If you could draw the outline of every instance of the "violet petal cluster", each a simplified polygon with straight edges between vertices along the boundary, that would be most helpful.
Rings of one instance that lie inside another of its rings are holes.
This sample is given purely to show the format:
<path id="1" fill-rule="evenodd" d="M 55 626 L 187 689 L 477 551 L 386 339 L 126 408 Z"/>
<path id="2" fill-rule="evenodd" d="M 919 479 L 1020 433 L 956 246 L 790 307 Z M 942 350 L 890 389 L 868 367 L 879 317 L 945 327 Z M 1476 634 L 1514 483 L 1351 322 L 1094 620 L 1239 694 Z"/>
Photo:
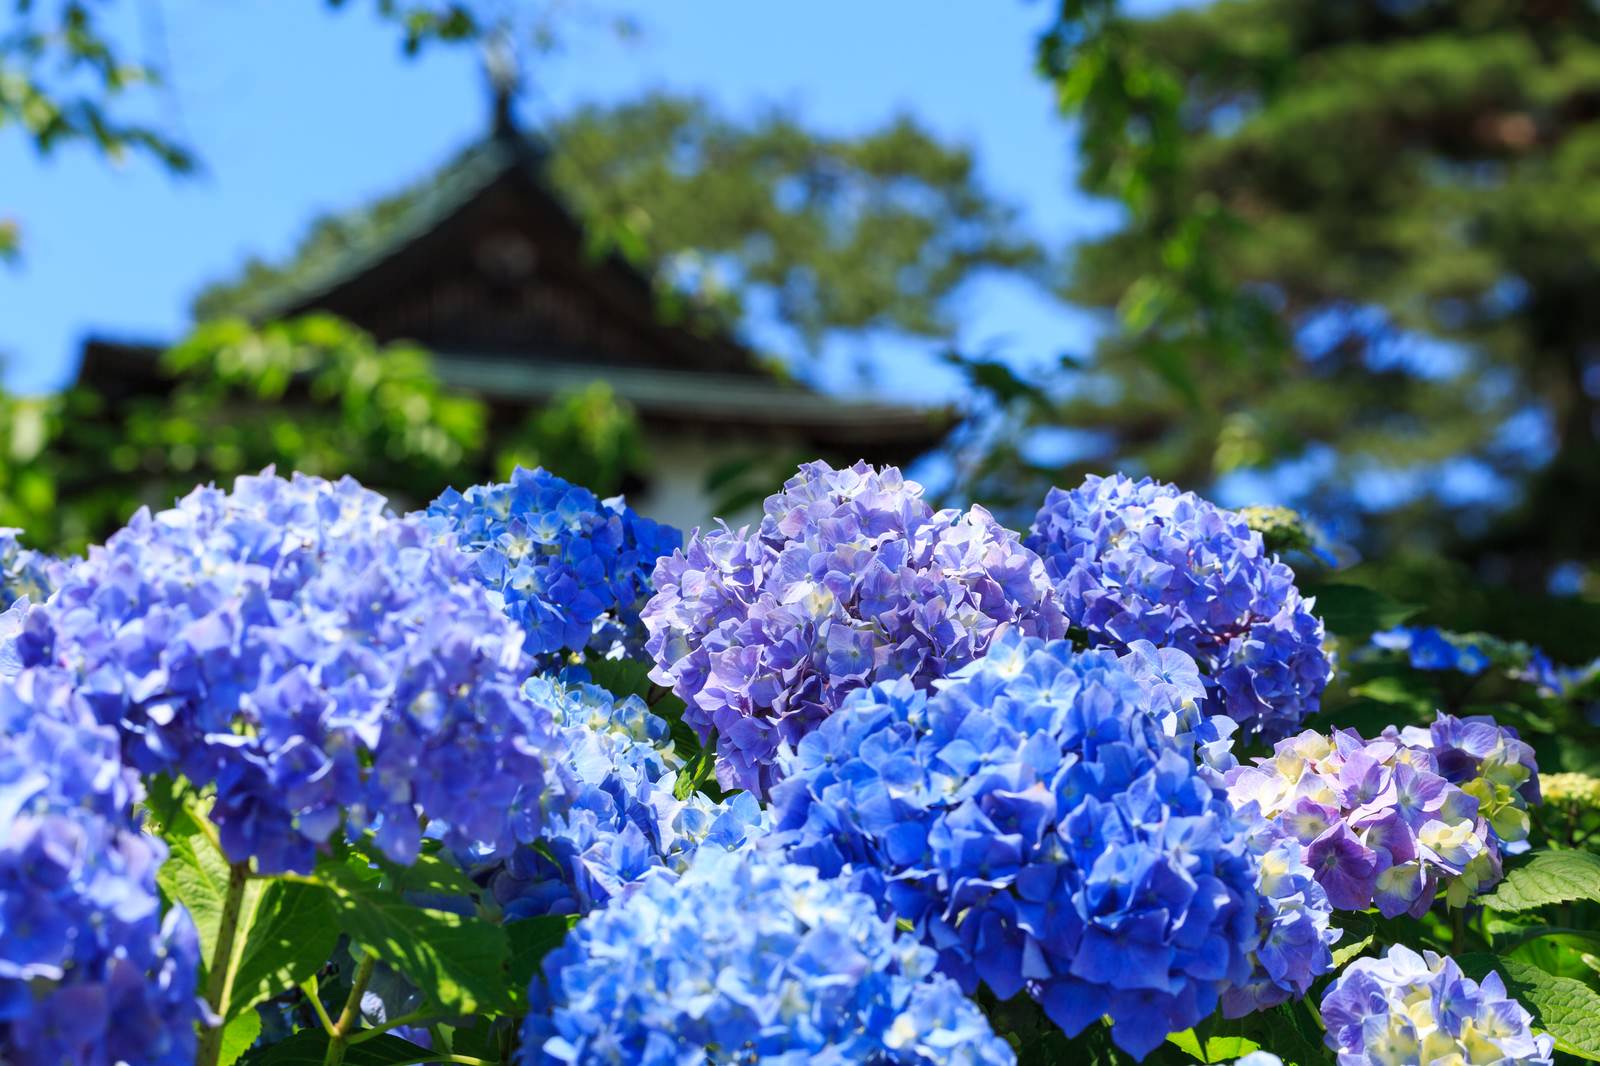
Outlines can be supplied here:
<path id="1" fill-rule="evenodd" d="M 1541 802 L 1538 768 L 1532 747 L 1522 740 L 1514 727 L 1501 726 L 1490 716 L 1471 716 L 1464 719 L 1440 712 L 1429 728 L 1405 727 L 1399 734 L 1405 743 L 1431 751 L 1439 774 L 1478 801 L 1478 813 L 1488 824 L 1506 854 L 1518 854 L 1527 851 L 1530 828 L 1529 807 Z"/>
<path id="2" fill-rule="evenodd" d="M 5 610 L 23 598 L 35 603 L 42 602 L 53 591 L 63 564 L 57 560 L 40 552 L 22 547 L 19 540 L 23 530 L 0 526 L 0 610 Z"/>
<path id="3" fill-rule="evenodd" d="M 1327 736 L 1308 731 L 1278 743 L 1273 754 L 1228 773 L 1228 796 L 1237 809 L 1266 818 L 1307 848 L 1305 859 L 1334 908 L 1360 910 L 1375 904 L 1386 917 L 1424 914 L 1443 886 L 1451 906 L 1459 906 L 1500 878 L 1502 843 L 1483 815 L 1478 799 L 1444 777 L 1433 749 L 1408 744 L 1392 726 L 1376 739 L 1364 740 L 1354 730 L 1341 730 Z"/>
<path id="4" fill-rule="evenodd" d="M 1328 1045 L 1337 1053 L 1340 1066 L 1382 1066 L 1404 1062 L 1552 1065 L 1553 1037 L 1530 1032 L 1531 1014 L 1509 995 L 1499 974 L 1491 971 L 1480 983 L 1469 979 L 1453 959 L 1395 944 L 1381 957 L 1359 959 L 1351 963 L 1327 990 L 1320 1006 Z"/>
<path id="5" fill-rule="evenodd" d="M 903 679 L 860 691 L 786 757 L 787 775 L 774 791 L 775 845 L 827 876 L 841 876 L 878 899 L 939 952 L 940 965 L 970 993 L 982 982 L 1003 1000 L 1026 989 L 1069 1036 L 1110 1014 L 1114 1042 L 1139 1058 L 1215 1009 L 1222 989 L 1249 979 L 1258 938 L 1255 870 L 1243 826 L 1194 764 L 1192 752 L 1161 734 L 1148 691 L 1109 651 L 1075 652 L 1066 641 L 1043 642 L 1012 632 L 997 638 L 986 656 L 928 694 Z"/>
<path id="6" fill-rule="evenodd" d="M 533 981 L 520 1061 L 525 1066 L 625 1066 L 862 1064 L 866 1066 L 1012 1066 L 1015 1054 L 951 980 L 935 972 L 934 955 L 879 915 L 872 900 L 836 881 L 818 880 L 814 871 L 762 852 L 703 852 L 680 879 L 652 878 L 628 898 L 586 917 L 544 961 L 542 975 Z"/>
<path id="7" fill-rule="evenodd" d="M 738 793 L 719 803 L 697 792 L 677 798 L 680 763 L 672 751 L 666 723 L 634 695 L 620 701 L 599 687 L 538 677 L 527 682 L 524 693 L 532 704 L 547 709 L 559 726 L 563 749 L 559 766 L 568 778 L 565 801 L 549 814 L 540 846 L 521 846 L 491 874 L 487 885 L 508 920 L 550 914 L 584 914 L 635 891 L 647 876 L 682 873 L 700 849 L 738 850 L 766 831 L 768 817 L 750 793 Z"/>
<path id="8" fill-rule="evenodd" d="M 63 1063 L 139 1063 L 154 1066 L 186 1066 L 193 1062 L 200 1008 L 194 988 L 199 965 L 198 937 L 186 911 L 177 906 L 163 919 L 155 874 L 167 854 L 164 845 L 139 831 L 130 814 L 138 782 L 121 764 L 115 730 L 98 722 L 63 673 L 35 668 L 0 686 L 0 1061 L 21 1066 L 58 1066 Z"/>
<path id="9" fill-rule="evenodd" d="M 318 846 L 343 827 L 376 830 L 378 846 L 395 861 L 411 862 L 420 844 L 419 814 L 452 847 L 486 846 L 502 852 L 537 837 L 544 798 L 544 762 L 557 743 L 548 715 L 522 698 L 518 688 L 528 672 L 521 631 L 503 612 L 498 598 L 469 577 L 472 561 L 417 520 L 394 518 L 379 497 L 348 478 L 336 483 L 299 475 L 288 481 L 268 473 L 237 479 L 233 493 L 200 487 L 167 512 L 144 512 L 68 572 L 54 597 L 29 612 L 16 646 L 23 665 L 47 664 L 63 670 L 99 720 L 120 730 L 125 760 L 144 773 L 167 772 L 217 789 L 211 814 L 231 860 L 254 859 L 262 871 L 309 870 Z"/>
<path id="10" fill-rule="evenodd" d="M 473 556 L 475 577 L 504 598 L 505 610 L 526 631 L 526 650 L 544 665 L 554 665 L 561 652 L 639 655 L 645 641 L 639 613 L 651 591 L 651 576 L 658 558 L 677 549 L 683 541 L 680 531 L 635 514 L 619 497 L 605 500 L 540 468 L 531 471 L 518 466 L 508 483 L 479 485 L 460 493 L 450 488 L 425 511 L 432 524 L 452 534 L 460 548 Z"/>
<path id="11" fill-rule="evenodd" d="M 922 497 L 922 488 L 891 467 L 879 470 L 862 463 L 839 471 L 819 462 L 806 465 L 768 500 L 759 529 L 697 531 L 683 551 L 661 560 L 655 574 L 656 594 L 644 611 L 656 683 L 670 687 L 689 707 L 684 719 L 705 739 L 717 737 L 719 782 L 766 795 L 775 779 L 778 749 L 795 744 L 838 708 L 849 693 L 882 680 L 901 678 L 922 689 L 983 654 L 996 635 L 1008 628 L 1047 639 L 1063 635 L 1063 620 L 1041 560 L 982 508 L 935 511 Z"/>
<path id="12" fill-rule="evenodd" d="M 1044 558 L 1070 624 L 1085 630 L 1092 645 L 1124 649 L 1141 640 L 1185 652 L 1202 666 L 1212 697 L 1210 713 L 1226 714 L 1248 735 L 1281 738 L 1317 709 L 1332 668 L 1323 647 L 1323 627 L 1297 589 L 1291 568 L 1266 552 L 1261 536 L 1238 515 L 1168 484 L 1118 475 L 1107 478 L 1092 476 L 1071 492 L 1052 488 L 1035 518 L 1026 542 Z"/>

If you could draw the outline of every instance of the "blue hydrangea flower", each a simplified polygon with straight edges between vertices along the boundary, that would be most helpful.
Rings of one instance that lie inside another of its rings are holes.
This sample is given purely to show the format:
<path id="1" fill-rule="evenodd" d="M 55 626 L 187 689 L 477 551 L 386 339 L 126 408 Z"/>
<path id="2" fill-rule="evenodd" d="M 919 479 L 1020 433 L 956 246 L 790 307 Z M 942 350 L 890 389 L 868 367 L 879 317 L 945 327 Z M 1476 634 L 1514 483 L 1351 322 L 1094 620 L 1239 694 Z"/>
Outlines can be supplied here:
<path id="1" fill-rule="evenodd" d="M 270 473 L 237 479 L 233 493 L 200 487 L 169 511 L 137 514 L 128 526 L 72 567 L 51 600 L 30 610 L 16 644 L 23 664 L 46 663 L 64 670 L 100 721 L 119 727 L 126 760 L 142 772 L 170 772 L 217 789 L 212 814 L 228 856 L 271 872 L 310 869 L 316 848 L 342 827 L 376 829 L 378 845 L 395 861 L 410 862 L 420 843 L 419 812 L 451 847 L 487 846 L 502 853 L 537 836 L 544 797 L 544 761 L 557 744 L 547 715 L 518 693 L 528 667 L 520 630 L 504 613 L 498 598 L 469 577 L 472 561 L 417 520 L 394 518 L 379 497 L 348 478 L 336 484 L 310 477 L 279 478 Z"/>
<path id="2" fill-rule="evenodd" d="M 1323 627 L 1297 589 L 1291 568 L 1266 552 L 1261 536 L 1237 514 L 1167 484 L 1118 476 L 1090 477 L 1075 490 L 1052 489 L 1036 516 L 1026 543 L 1044 558 L 1070 623 L 1085 630 L 1091 644 L 1122 649 L 1140 640 L 1183 651 L 1200 663 L 1214 699 L 1210 712 L 1228 715 L 1246 734 L 1281 738 L 1317 709 L 1332 668 L 1323 646 Z"/>
<path id="3" fill-rule="evenodd" d="M 35 603 L 44 601 L 55 587 L 62 563 L 42 553 L 22 547 L 19 540 L 23 530 L 0 526 L 0 610 L 7 609 L 19 600 L 25 598 Z"/>
<path id="4" fill-rule="evenodd" d="M 656 683 L 671 687 L 689 706 L 684 719 L 705 739 L 717 737 L 719 781 L 765 795 L 775 780 L 775 753 L 796 743 L 839 707 L 848 693 L 884 679 L 905 678 L 921 689 L 981 655 L 998 633 L 1010 628 L 1052 639 L 1065 631 L 1042 562 L 981 508 L 936 511 L 922 499 L 922 488 L 891 467 L 880 471 L 861 463 L 837 471 L 820 462 L 808 464 L 765 504 L 765 515 L 757 530 L 721 528 L 693 535 L 685 550 L 661 560 L 655 574 L 656 594 L 644 611 Z"/>
<path id="5" fill-rule="evenodd" d="M 1373 646 L 1386 651 L 1404 652 L 1411 667 L 1420 670 L 1457 672 L 1470 676 L 1481 674 L 1491 665 L 1491 659 L 1478 642 L 1446 633 L 1433 626 L 1419 627 L 1400 626 L 1373 634 L 1371 639 Z"/>
<path id="6" fill-rule="evenodd" d="M 1428 951 L 1420 955 L 1405 946 L 1394 945 L 1381 958 L 1361 958 L 1350 964 L 1329 988 L 1320 1004 L 1328 1046 L 1337 1052 L 1340 1066 L 1380 1066 L 1403 1062 L 1511 1063 L 1552 1066 L 1553 1038 L 1530 1033 L 1531 1014 L 1508 995 L 1501 977 L 1492 971 L 1480 984 L 1465 976 L 1455 961 Z"/>
<path id="7" fill-rule="evenodd" d="M 770 853 L 706 851 L 678 881 L 653 877 L 627 899 L 585 918 L 547 958 L 530 991 L 530 1012 L 524 1027 L 521 1063 L 638 1066 L 818 1064 L 997 1066 L 1014 1063 L 1013 1052 L 951 980 L 934 972 L 934 955 L 882 918 L 869 898 Z"/>
<path id="8" fill-rule="evenodd" d="M 1313 980 L 1333 969 L 1332 945 L 1340 939 L 1342 931 L 1329 925 L 1333 906 L 1305 860 L 1305 846 L 1272 823 L 1258 821 L 1259 812 L 1252 808 L 1239 813 L 1242 821 L 1252 826 L 1250 840 L 1256 863 L 1256 888 L 1259 899 L 1258 917 L 1259 942 L 1252 956 L 1253 971 L 1249 980 L 1223 991 L 1222 1007 L 1225 1017 L 1239 1017 L 1307 994 Z"/>
<path id="9" fill-rule="evenodd" d="M 881 901 L 939 953 L 940 965 L 970 993 L 982 982 L 1003 1000 L 1026 989 L 1069 1036 L 1109 1013 L 1114 1042 L 1139 1058 L 1213 1011 L 1223 988 L 1250 979 L 1259 907 L 1245 829 L 1193 763 L 1192 753 L 1161 735 L 1148 691 L 1106 650 L 1075 653 L 1066 641 L 1045 642 L 1009 633 L 930 696 L 904 679 L 860 691 L 786 757 L 786 778 L 774 789 L 775 843 L 828 877 L 841 876 Z"/>
<path id="10" fill-rule="evenodd" d="M 120 763 L 116 731 L 99 723 L 63 673 L 35 668 L 0 687 L 0 1060 L 18 1066 L 127 1062 L 165 1066 L 186 1066 L 194 1061 L 196 1023 L 202 1014 L 194 991 L 200 951 L 193 923 L 180 906 L 163 918 L 155 875 L 166 854 L 161 843 L 137 831 L 130 814 L 138 782 Z"/>
<path id="11" fill-rule="evenodd" d="M 1227 775 L 1229 798 L 1239 810 L 1259 813 L 1306 847 L 1306 860 L 1334 908 L 1361 910 L 1375 904 L 1387 918 L 1406 913 L 1421 917 L 1444 885 L 1450 906 L 1459 906 L 1500 878 L 1501 840 L 1487 820 L 1478 798 L 1444 777 L 1434 749 L 1409 743 L 1392 727 L 1369 742 L 1352 730 L 1340 730 L 1327 737 L 1310 731 L 1278 743 L 1272 756 L 1255 759 L 1255 765 L 1235 769 Z M 1455 735 L 1445 725 L 1441 737 Z"/>
<path id="12" fill-rule="evenodd" d="M 518 466 L 508 483 L 474 486 L 464 494 L 448 489 L 425 512 L 434 525 L 453 534 L 459 546 L 473 556 L 477 579 L 502 595 L 507 612 L 526 631 L 526 651 L 552 666 L 562 651 L 639 655 L 645 640 L 638 613 L 651 592 L 651 575 L 658 558 L 677 549 L 683 541 L 680 531 L 635 514 L 619 497 L 605 500 L 540 468 L 530 471 Z"/>
<path id="13" fill-rule="evenodd" d="M 488 877 L 489 888 L 508 920 L 548 914 L 585 914 L 635 890 L 647 876 L 681 873 L 701 848 L 740 849 L 767 829 L 767 816 L 750 794 L 741 792 L 718 803 L 699 793 L 677 798 L 679 761 L 673 754 L 665 723 L 636 696 L 619 701 L 604 689 L 541 677 L 529 680 L 524 691 L 532 704 L 548 710 L 560 728 L 564 752 L 560 765 L 571 781 L 567 800 L 550 813 L 539 847 L 521 846 Z"/>

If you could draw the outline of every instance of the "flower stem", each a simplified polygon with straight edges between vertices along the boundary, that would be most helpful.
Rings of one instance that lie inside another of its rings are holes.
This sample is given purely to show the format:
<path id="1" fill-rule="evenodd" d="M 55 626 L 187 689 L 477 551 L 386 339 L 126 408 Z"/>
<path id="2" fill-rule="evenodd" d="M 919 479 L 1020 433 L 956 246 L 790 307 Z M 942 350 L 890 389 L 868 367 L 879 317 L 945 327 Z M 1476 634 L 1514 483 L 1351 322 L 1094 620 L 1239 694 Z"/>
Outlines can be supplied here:
<path id="1" fill-rule="evenodd" d="M 205 998 L 218 1019 L 217 1025 L 205 1029 L 200 1036 L 196 1060 L 197 1066 L 216 1066 L 220 1056 L 224 1024 L 232 990 L 234 950 L 245 892 L 249 879 L 248 863 L 232 863 L 229 868 L 229 880 L 213 952 L 208 969 Z"/>
<path id="2" fill-rule="evenodd" d="M 340 1066 L 349 1044 L 349 1037 L 359 1021 L 361 1000 L 374 971 L 377 959 L 370 955 L 365 955 L 360 962 L 353 978 L 350 992 L 342 1011 L 329 1033 L 329 1045 L 323 1061 L 323 1066 Z"/>

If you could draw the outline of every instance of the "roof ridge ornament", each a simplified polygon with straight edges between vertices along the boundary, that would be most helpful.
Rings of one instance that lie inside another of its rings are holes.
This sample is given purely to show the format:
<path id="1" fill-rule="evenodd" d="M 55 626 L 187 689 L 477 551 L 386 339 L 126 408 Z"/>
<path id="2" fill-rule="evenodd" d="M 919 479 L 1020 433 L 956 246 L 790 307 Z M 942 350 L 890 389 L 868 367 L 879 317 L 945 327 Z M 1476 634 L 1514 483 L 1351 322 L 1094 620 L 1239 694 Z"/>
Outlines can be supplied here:
<path id="1" fill-rule="evenodd" d="M 498 140 L 514 140 L 520 137 L 515 116 L 514 103 L 523 88 L 523 77 L 516 44 L 509 28 L 503 21 L 485 35 L 483 43 L 483 63 L 492 99 L 492 136 Z"/>

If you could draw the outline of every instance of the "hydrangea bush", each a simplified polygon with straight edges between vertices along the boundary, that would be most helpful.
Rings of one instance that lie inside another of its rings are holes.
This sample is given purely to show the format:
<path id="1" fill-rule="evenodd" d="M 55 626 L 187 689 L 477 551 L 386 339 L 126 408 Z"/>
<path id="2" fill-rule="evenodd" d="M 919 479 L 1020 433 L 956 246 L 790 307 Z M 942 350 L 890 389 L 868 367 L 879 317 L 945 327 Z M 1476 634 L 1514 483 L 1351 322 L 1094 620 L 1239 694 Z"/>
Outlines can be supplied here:
<path id="1" fill-rule="evenodd" d="M 1097 477 L 1045 500 L 1025 540 L 983 509 L 935 510 L 896 469 L 809 464 L 767 501 L 759 524 L 678 534 L 541 470 L 445 496 L 407 517 L 355 483 L 264 472 L 145 513 L 82 558 L 57 561 L 0 538 L 0 1064 L 172 1066 L 658 1064 L 1157 1064 L 1482 1066 L 1600 1059 L 1600 983 L 1588 952 L 1600 917 L 1600 797 L 1592 754 L 1592 679 L 1513 641 L 1393 627 L 1408 611 L 1326 572 L 1334 556 L 1305 549 L 1301 575 L 1267 552 L 1249 517 L 1152 481 Z"/>
<path id="2" fill-rule="evenodd" d="M 671 688 L 687 705 L 686 719 L 705 740 L 716 736 L 721 784 L 766 794 L 776 779 L 778 751 L 796 743 L 839 707 L 849 693 L 879 680 L 904 678 L 923 688 L 982 655 L 997 634 L 1010 628 L 1045 639 L 1063 634 L 1062 617 L 1040 559 L 983 508 L 934 510 L 922 497 L 922 487 L 891 468 L 881 471 L 862 463 L 842 470 L 811 462 L 765 503 L 763 518 L 756 529 L 720 527 L 693 535 L 685 549 L 659 562 L 655 574 L 656 593 L 644 611 L 656 681 Z"/>
<path id="3" fill-rule="evenodd" d="M 516 468 L 509 482 L 471 487 L 464 493 L 449 489 L 426 509 L 427 518 L 473 558 L 476 578 L 502 596 L 507 614 L 524 629 L 526 651 L 546 664 L 557 664 L 560 653 L 592 651 L 602 655 L 640 655 L 644 636 L 639 614 L 651 591 L 651 575 L 659 558 L 681 547 L 680 531 L 636 514 L 618 498 L 602 501 L 589 491 L 541 469 Z"/>
<path id="4" fill-rule="evenodd" d="M 658 1066 L 705 1062 L 839 1063 L 1001 1066 L 1015 1062 L 1014 1054 L 952 980 L 935 973 L 933 952 L 898 932 L 866 896 L 768 853 L 706 853 L 678 880 L 652 879 L 627 900 L 581 921 L 565 945 L 548 955 L 533 986 L 521 1061 L 526 1064 L 600 1064 Z"/>
<path id="5" fill-rule="evenodd" d="M 1204 667 L 1215 713 L 1228 716 L 1246 732 L 1272 739 L 1292 731 L 1306 716 L 1316 711 L 1331 671 L 1323 648 L 1324 630 L 1287 565 L 1267 553 L 1261 537 L 1241 516 L 1173 486 L 1146 479 L 1136 481 L 1122 476 L 1089 478 L 1074 490 L 1052 489 L 1034 519 L 1027 541 L 1045 560 L 1070 623 L 1083 629 L 1092 644 L 1121 648 L 1141 639 L 1188 653 Z"/>
<path id="6" fill-rule="evenodd" d="M 1069 1036 L 1109 1014 L 1116 1044 L 1142 1057 L 1173 1032 L 1190 1028 L 1216 1007 L 1220 990 L 1248 980 L 1259 906 L 1246 837 L 1223 796 L 1201 776 L 1188 749 L 1166 741 L 1147 709 L 1150 694 L 1108 651 L 1075 652 L 1065 641 L 1045 642 L 1010 633 L 997 639 L 986 657 L 960 671 L 931 697 L 904 680 L 860 691 L 800 744 L 774 797 L 778 831 L 793 857 L 867 891 L 939 951 L 941 966 L 971 993 L 981 980 L 1001 1000 L 1026 990 Z"/>
<path id="7" fill-rule="evenodd" d="M 196 992 L 199 950 L 194 924 L 181 904 L 163 915 L 155 877 L 168 852 L 162 842 L 141 831 L 132 807 L 139 794 L 138 780 L 120 764 L 117 731 L 97 722 L 69 677 L 59 671 L 31 669 L 0 689 L 0 1061 L 26 1066 L 110 1062 L 183 1066 L 194 1061 L 200 1007 Z"/>

